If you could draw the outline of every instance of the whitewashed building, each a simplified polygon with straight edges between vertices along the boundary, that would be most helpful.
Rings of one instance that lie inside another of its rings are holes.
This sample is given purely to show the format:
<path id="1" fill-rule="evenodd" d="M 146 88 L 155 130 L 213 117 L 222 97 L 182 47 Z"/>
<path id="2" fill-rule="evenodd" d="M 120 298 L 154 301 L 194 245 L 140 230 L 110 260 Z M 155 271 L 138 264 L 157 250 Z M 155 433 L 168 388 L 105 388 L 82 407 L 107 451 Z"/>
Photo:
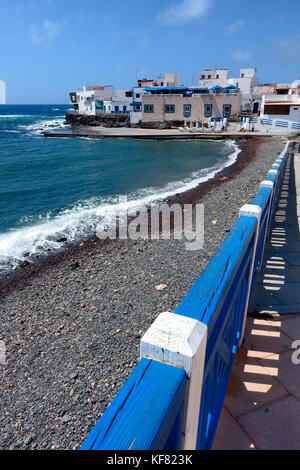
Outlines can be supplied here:
<path id="1" fill-rule="evenodd" d="M 202 71 L 199 73 L 199 77 L 198 86 L 201 88 L 207 88 L 209 89 L 215 86 L 220 86 L 225 88 L 230 85 L 228 77 L 228 69 L 224 68 L 225 69 L 216 69 L 214 70 L 210 69 L 206 69 Z"/>
<path id="2" fill-rule="evenodd" d="M 118 90 L 116 96 L 114 96 L 109 100 L 103 100 L 103 112 L 109 114 L 129 114 L 132 108 L 133 92 L 132 90 Z"/>
<path id="3" fill-rule="evenodd" d="M 256 130 L 281 134 L 300 132 L 300 80 L 296 80 L 291 84 L 276 84 L 274 93 L 263 95 L 260 116 L 244 119 L 243 126 L 248 130 Z"/>
<path id="4" fill-rule="evenodd" d="M 141 87 L 140 85 L 138 86 L 133 88 L 132 103 L 131 102 L 130 117 L 130 123 L 133 124 L 138 124 L 142 119 L 142 98 L 145 92 L 145 87 Z"/>
<path id="5" fill-rule="evenodd" d="M 6 104 L 6 85 L 4 81 L 0 80 L 0 104 Z"/>
<path id="6" fill-rule="evenodd" d="M 104 112 L 104 100 L 111 100 L 114 94 L 113 90 L 113 86 L 109 85 L 97 85 L 93 86 L 84 86 L 83 88 L 79 88 L 76 92 L 70 92 L 70 103 L 74 105 L 74 110 L 80 114 L 91 115 L 95 115 Z"/>
<path id="7" fill-rule="evenodd" d="M 165 87 L 167 86 L 172 87 L 176 87 L 180 86 L 180 74 L 171 72 L 173 73 L 166 73 L 154 79 L 149 79 L 145 78 L 141 79 L 138 80 L 138 87 L 152 87 L 156 86 Z"/>
<path id="8" fill-rule="evenodd" d="M 198 83 L 199 87 L 211 89 L 216 86 L 219 86 L 225 88 L 232 85 L 239 89 L 242 94 L 242 110 L 257 113 L 261 106 L 261 96 L 254 93 L 254 88 L 258 86 L 257 73 L 257 68 L 241 68 L 239 77 L 228 78 L 228 69 L 224 68 L 225 69 L 205 69 L 199 73 L 199 79 Z"/>

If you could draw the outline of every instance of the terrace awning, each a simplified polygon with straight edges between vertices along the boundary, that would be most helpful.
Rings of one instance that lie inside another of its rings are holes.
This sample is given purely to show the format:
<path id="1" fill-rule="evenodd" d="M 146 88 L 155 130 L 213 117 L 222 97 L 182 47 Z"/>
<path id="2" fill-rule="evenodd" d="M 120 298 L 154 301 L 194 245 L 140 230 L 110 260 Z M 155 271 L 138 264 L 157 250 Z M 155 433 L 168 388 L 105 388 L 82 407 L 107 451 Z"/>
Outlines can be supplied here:
<path id="1" fill-rule="evenodd" d="M 224 88 L 218 85 L 213 86 L 215 87 L 210 88 L 210 90 L 223 90 Z"/>

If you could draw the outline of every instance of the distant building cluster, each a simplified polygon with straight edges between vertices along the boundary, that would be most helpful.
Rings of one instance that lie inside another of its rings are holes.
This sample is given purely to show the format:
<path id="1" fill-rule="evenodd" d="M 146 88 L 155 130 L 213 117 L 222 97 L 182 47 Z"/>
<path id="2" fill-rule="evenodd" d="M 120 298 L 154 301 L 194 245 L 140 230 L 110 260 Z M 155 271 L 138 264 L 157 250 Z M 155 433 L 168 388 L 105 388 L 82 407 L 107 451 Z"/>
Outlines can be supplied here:
<path id="1" fill-rule="evenodd" d="M 268 117 L 280 116 L 280 117 L 300 124 L 300 82 L 296 81 L 291 84 L 272 83 L 260 85 L 257 76 L 257 68 L 242 68 L 238 77 L 229 77 L 228 69 L 206 69 L 200 72 L 197 86 L 185 86 L 181 84 L 180 75 L 176 73 L 167 73 L 152 79 L 145 78 L 137 80 L 136 86 L 127 90 L 118 90 L 115 94 L 113 86 L 109 85 L 93 86 L 85 86 L 70 94 L 70 100 L 76 112 L 89 115 L 106 114 L 127 114 L 129 123 L 135 125 L 142 123 L 159 123 L 175 121 L 181 122 L 186 120 L 203 122 L 218 118 L 237 119 L 242 115 Z"/>
<path id="2" fill-rule="evenodd" d="M 4 81 L 0 80 L 0 104 L 6 104 L 6 85 Z"/>

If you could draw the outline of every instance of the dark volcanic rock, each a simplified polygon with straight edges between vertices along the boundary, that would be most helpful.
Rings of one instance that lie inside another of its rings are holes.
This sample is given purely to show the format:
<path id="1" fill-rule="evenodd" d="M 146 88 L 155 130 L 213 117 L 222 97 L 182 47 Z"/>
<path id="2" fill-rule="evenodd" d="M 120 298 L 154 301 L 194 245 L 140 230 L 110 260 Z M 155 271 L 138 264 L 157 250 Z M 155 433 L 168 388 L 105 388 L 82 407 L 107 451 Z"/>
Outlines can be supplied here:
<path id="1" fill-rule="evenodd" d="M 205 195 L 196 187 L 192 197 L 188 192 L 179 196 L 184 203 L 201 201 L 204 205 L 205 225 L 204 247 L 197 251 L 187 251 L 183 240 L 148 241 L 140 240 L 119 240 L 106 243 L 94 240 L 64 254 L 60 261 L 45 265 L 37 274 L 29 276 L 30 266 L 25 270 L 22 279 L 13 290 L 8 290 L 1 299 L 0 339 L 5 342 L 7 353 L 6 365 L 0 364 L 0 449 L 77 449 L 97 422 L 139 360 L 139 349 L 140 337 L 162 311 L 174 311 L 189 289 L 236 221 L 241 206 L 251 201 L 275 160 L 278 151 L 283 149 L 283 140 L 279 138 L 270 140 L 259 146 L 252 161 L 244 168 L 221 181 L 216 186 L 211 185 Z M 159 284 L 166 284 L 167 288 L 161 291 L 154 289 Z M 241 164 L 248 157 L 246 152 L 239 157 Z"/>
<path id="2" fill-rule="evenodd" d="M 108 127 L 124 127 L 125 122 L 127 118 L 127 115 L 121 114 L 103 114 L 92 116 L 84 115 L 73 112 L 68 112 L 66 115 L 66 123 L 74 127 L 88 126 L 93 127 L 99 126 Z"/>
<path id="3" fill-rule="evenodd" d="M 58 239 L 57 238 L 57 243 L 62 243 L 67 241 L 67 238 L 66 237 L 62 237 Z"/>

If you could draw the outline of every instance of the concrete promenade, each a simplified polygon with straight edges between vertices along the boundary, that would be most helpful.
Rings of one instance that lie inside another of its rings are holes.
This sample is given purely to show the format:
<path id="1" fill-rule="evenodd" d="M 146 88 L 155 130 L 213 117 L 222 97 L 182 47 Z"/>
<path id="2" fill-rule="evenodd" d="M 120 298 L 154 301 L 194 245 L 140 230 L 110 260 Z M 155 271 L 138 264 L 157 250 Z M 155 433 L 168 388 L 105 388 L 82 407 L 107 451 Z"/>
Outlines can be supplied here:
<path id="1" fill-rule="evenodd" d="M 300 364 L 293 363 L 292 358 L 293 353 L 300 361 L 300 237 L 299 228 L 300 206 L 300 138 L 293 140 L 295 146 L 291 148 L 276 209 L 273 216 L 270 232 L 266 244 L 262 269 L 258 277 L 252 298 L 247 321 L 243 346 L 238 350 L 214 443 L 213 449 L 228 449 L 293 450 L 300 449 Z M 297 349 L 292 343 L 298 341 Z"/>
<path id="2" fill-rule="evenodd" d="M 259 131 L 253 132 L 241 132 L 237 131 L 237 123 L 230 123 L 225 131 L 219 132 L 205 131 L 207 132 L 195 131 L 191 132 L 186 130 L 182 131 L 178 129 L 170 129 L 166 130 L 158 129 L 136 128 L 117 128 L 95 127 L 80 127 L 68 130 L 57 130 L 53 129 L 43 132 L 45 137 L 66 137 L 73 138 L 77 137 L 92 138 L 115 138 L 156 139 L 212 139 L 219 140 L 226 138 L 230 139 L 245 138 L 254 136 L 269 137 L 281 135 L 280 133 L 264 132 Z"/>

